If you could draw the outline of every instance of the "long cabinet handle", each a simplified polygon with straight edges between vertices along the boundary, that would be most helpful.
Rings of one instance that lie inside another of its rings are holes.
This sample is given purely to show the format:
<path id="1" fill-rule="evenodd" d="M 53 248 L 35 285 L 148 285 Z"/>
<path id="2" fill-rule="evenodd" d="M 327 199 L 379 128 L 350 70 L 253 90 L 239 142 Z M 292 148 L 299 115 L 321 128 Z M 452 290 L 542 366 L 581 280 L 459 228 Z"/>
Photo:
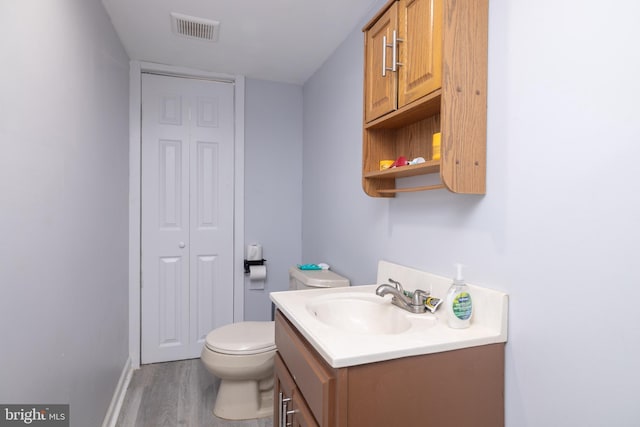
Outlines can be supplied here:
<path id="1" fill-rule="evenodd" d="M 403 41 L 403 39 L 398 38 L 397 35 L 397 31 L 393 29 L 392 36 L 392 67 L 391 71 L 396 72 L 397 70 L 397 66 L 402 65 L 402 64 L 398 62 L 397 57 L 398 57 L 397 53 L 398 49 L 398 43 Z"/>
<path id="2" fill-rule="evenodd" d="M 392 43 L 388 45 L 386 35 L 383 36 L 382 41 L 382 76 L 385 77 L 387 71 L 396 72 L 398 66 L 403 64 L 398 62 L 398 43 L 404 40 L 397 37 L 397 31 L 393 29 L 392 34 Z M 392 66 L 387 68 L 387 48 L 392 47 Z"/>
<path id="3" fill-rule="evenodd" d="M 287 408 L 287 404 L 292 398 L 285 398 L 283 393 L 279 391 L 278 396 L 278 410 L 279 408 L 278 419 L 279 427 L 286 427 L 287 423 L 286 420 Z"/>
<path id="4" fill-rule="evenodd" d="M 385 34 L 382 39 L 382 76 L 385 77 L 386 75 L 387 68 L 386 63 L 386 51 L 388 46 L 387 43 L 387 39 Z"/>

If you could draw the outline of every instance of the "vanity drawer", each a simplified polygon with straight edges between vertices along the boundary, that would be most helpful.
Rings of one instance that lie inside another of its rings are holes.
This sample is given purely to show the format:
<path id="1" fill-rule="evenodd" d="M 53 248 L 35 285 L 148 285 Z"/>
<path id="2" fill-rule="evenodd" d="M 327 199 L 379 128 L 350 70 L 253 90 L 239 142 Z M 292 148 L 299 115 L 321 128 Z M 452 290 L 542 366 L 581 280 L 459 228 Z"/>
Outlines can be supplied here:
<path id="1" fill-rule="evenodd" d="M 328 365 L 322 359 L 281 313 L 277 310 L 275 318 L 275 341 L 277 350 L 292 376 L 320 427 L 330 426 L 332 421 L 335 417 L 335 405 L 331 403 L 335 401 L 336 371 Z"/>

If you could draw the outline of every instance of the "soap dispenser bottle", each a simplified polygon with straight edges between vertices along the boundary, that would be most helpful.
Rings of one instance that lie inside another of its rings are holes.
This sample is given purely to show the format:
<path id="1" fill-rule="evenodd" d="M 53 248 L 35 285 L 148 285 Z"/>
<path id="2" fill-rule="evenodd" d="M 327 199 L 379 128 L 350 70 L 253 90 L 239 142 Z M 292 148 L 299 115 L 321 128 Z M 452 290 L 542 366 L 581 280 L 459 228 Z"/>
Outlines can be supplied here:
<path id="1" fill-rule="evenodd" d="M 466 284 L 463 278 L 461 264 L 456 264 L 456 275 L 446 297 L 446 303 L 447 319 L 449 327 L 457 329 L 466 328 L 470 326 L 472 313 L 473 313 L 472 300 L 469 288 Z"/>

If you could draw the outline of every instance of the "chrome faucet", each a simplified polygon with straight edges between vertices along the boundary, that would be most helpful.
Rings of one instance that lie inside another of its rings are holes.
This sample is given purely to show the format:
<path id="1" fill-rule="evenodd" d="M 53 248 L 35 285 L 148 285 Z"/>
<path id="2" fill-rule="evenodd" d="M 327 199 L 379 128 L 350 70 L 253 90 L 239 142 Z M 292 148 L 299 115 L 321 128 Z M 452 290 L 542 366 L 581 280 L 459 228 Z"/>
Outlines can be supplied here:
<path id="1" fill-rule="evenodd" d="M 383 297 L 388 294 L 394 295 L 391 303 L 403 309 L 413 313 L 424 313 L 426 309 L 425 303 L 428 293 L 422 290 L 418 289 L 414 291 L 412 297 L 409 297 L 405 295 L 402 285 L 398 282 L 389 278 L 388 280 L 393 285 L 385 284 L 380 285 L 376 290 L 376 295 Z"/>

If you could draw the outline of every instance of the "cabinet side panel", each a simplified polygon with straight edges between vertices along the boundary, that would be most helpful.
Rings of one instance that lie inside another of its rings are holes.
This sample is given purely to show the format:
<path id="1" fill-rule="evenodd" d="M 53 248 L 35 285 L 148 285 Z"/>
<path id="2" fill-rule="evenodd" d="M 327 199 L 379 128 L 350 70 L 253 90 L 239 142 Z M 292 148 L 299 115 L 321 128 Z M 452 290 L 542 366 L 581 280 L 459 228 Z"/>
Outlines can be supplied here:
<path id="1" fill-rule="evenodd" d="M 379 170 L 379 160 L 396 160 L 399 154 L 396 145 L 396 139 L 397 129 L 377 129 L 375 130 L 365 130 L 363 137 L 363 172 L 370 172 Z"/>
<path id="2" fill-rule="evenodd" d="M 348 376 L 348 368 L 341 368 L 336 370 L 336 379 L 335 396 L 333 401 L 330 401 L 335 405 L 334 418 L 334 422 L 332 423 L 332 427 L 349 427 L 348 422 L 348 407 L 349 399 Z"/>
<path id="3" fill-rule="evenodd" d="M 375 171 L 379 170 L 379 160 L 397 160 L 397 154 L 395 141 L 396 129 L 381 129 L 371 130 L 365 129 L 363 133 L 363 173 Z M 384 180 L 376 179 L 368 179 L 363 177 L 362 182 L 363 188 L 366 194 L 373 197 L 392 197 L 392 195 L 382 195 L 377 191 L 387 189 L 391 189 L 395 187 L 395 179 L 389 179 Z"/>
<path id="4" fill-rule="evenodd" d="M 504 427 L 504 344 L 494 344 L 453 351 L 405 358 L 365 365 L 349 367 L 348 385 L 349 392 L 348 427 L 392 426 L 415 427 L 433 426 L 444 427 Z"/>
<path id="5" fill-rule="evenodd" d="M 441 113 L 442 127 L 442 180 L 450 190 L 458 193 L 485 194 L 486 178 L 487 66 L 488 10 L 488 0 L 470 0 L 464 1 L 444 0 L 442 109 Z"/>

